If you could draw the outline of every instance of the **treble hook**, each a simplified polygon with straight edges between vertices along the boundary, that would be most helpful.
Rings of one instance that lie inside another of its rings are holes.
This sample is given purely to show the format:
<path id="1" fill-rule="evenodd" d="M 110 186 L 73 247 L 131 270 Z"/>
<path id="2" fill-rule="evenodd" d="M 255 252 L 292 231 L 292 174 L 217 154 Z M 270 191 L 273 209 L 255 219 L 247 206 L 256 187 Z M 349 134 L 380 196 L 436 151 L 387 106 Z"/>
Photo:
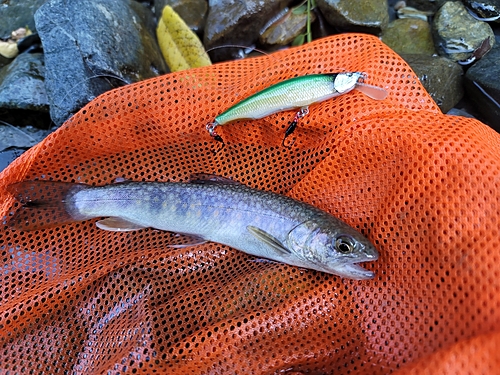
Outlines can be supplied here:
<path id="1" fill-rule="evenodd" d="M 309 112 L 309 111 L 308 107 L 302 107 L 295 115 L 293 120 L 288 127 L 285 132 L 284 138 L 283 138 L 282 142 L 282 146 L 285 147 L 290 148 L 295 142 L 295 140 L 290 144 L 285 145 L 285 142 L 286 138 L 294 132 L 297 126 L 300 119 L 306 116 Z"/>
<path id="2" fill-rule="evenodd" d="M 209 133 L 209 134 L 213 139 L 222 144 L 219 150 L 213 152 L 216 154 L 220 152 L 225 147 L 225 143 L 222 138 L 215 130 L 215 129 L 219 124 L 215 122 L 211 122 L 213 123 L 209 123 L 206 125 L 206 129 Z"/>

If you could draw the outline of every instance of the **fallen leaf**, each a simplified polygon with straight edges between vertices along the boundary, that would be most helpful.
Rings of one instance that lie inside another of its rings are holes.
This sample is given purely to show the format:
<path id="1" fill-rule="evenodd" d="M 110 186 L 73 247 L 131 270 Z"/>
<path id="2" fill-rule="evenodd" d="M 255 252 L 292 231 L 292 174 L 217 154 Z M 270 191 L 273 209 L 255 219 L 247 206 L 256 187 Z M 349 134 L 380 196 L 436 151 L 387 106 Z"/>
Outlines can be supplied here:
<path id="1" fill-rule="evenodd" d="M 201 42 L 195 33 L 193 33 L 177 13 L 169 6 L 165 6 L 162 12 L 162 16 L 158 23 L 157 32 L 157 36 L 161 51 L 167 64 L 172 72 L 198 67 L 211 65 L 211 62 Z"/>

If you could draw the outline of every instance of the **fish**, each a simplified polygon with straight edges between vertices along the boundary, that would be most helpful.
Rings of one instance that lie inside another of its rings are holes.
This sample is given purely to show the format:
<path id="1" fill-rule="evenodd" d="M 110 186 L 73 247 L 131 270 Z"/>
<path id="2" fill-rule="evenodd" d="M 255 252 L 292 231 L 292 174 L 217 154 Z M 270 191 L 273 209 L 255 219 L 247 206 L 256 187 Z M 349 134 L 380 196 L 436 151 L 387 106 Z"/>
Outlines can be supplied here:
<path id="1" fill-rule="evenodd" d="M 38 180 L 21 181 L 7 186 L 7 190 L 20 204 L 7 220 L 7 225 L 16 230 L 37 230 L 104 217 L 95 223 L 99 229 L 111 231 L 133 231 L 149 228 L 176 233 L 186 237 L 185 243 L 171 247 L 193 246 L 210 241 L 225 245 L 254 256 L 352 279 L 361 280 L 374 278 L 374 273 L 358 265 L 358 263 L 378 260 L 378 252 L 371 242 L 358 231 L 334 216 L 309 204 L 280 194 L 252 188 L 225 177 L 210 175 L 196 175 L 188 182 L 141 182 L 123 181 L 101 186 L 65 182 Z"/>

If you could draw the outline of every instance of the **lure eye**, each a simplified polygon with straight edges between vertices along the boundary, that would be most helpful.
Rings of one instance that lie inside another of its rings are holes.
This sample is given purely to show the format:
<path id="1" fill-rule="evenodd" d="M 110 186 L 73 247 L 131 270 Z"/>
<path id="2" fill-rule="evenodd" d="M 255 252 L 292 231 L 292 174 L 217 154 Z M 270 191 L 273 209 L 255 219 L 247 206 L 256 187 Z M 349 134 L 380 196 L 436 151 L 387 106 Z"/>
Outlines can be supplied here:
<path id="1" fill-rule="evenodd" d="M 353 252 L 355 248 L 355 243 L 353 239 L 351 237 L 347 236 L 340 236 L 336 239 L 335 246 L 336 250 L 343 254 L 348 254 Z"/>

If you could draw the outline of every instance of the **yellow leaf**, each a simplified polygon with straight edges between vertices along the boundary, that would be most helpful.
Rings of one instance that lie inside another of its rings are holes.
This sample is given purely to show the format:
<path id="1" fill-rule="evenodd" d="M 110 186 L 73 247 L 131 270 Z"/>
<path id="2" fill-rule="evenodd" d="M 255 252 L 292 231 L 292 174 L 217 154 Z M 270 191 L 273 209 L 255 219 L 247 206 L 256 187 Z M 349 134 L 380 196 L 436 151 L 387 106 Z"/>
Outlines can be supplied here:
<path id="1" fill-rule="evenodd" d="M 192 32 L 186 24 L 170 6 L 165 6 L 162 12 L 162 16 L 158 24 L 157 31 L 157 36 L 163 56 L 169 67 L 172 72 L 203 66 L 211 65 L 211 62 L 202 44 L 197 35 Z"/>

